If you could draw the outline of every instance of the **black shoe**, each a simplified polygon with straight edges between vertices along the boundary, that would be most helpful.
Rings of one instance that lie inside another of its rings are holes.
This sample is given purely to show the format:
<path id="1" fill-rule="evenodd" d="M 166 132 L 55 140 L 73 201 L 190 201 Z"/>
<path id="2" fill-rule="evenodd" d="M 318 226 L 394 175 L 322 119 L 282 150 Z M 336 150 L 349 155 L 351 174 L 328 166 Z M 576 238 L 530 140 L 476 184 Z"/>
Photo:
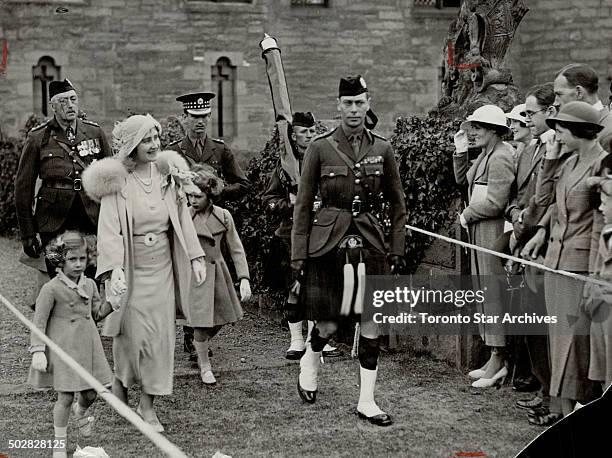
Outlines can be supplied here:
<path id="1" fill-rule="evenodd" d="M 542 406 L 542 399 L 538 396 L 528 400 L 519 400 L 516 402 L 516 406 L 522 409 L 528 410 L 537 408 Z"/>
<path id="2" fill-rule="evenodd" d="M 541 416 L 546 415 L 550 413 L 549 408 L 544 406 L 541 406 L 533 408 L 527 410 L 527 413 L 529 417 Z"/>
<path id="3" fill-rule="evenodd" d="M 307 403 L 311 404 L 315 403 L 316 400 L 317 390 L 311 391 L 305 390 L 301 387 L 299 381 L 299 377 L 298 379 L 297 386 L 298 392 L 302 400 Z"/>
<path id="4" fill-rule="evenodd" d="M 514 382 L 513 386 L 513 390 L 519 392 L 531 392 L 536 391 L 540 389 L 540 384 L 535 377 L 530 377 L 526 379 L 518 379 Z"/>
<path id="5" fill-rule="evenodd" d="M 299 360 L 305 354 L 305 350 L 287 350 L 286 355 L 286 359 L 291 360 Z"/>
<path id="6" fill-rule="evenodd" d="M 343 351 L 342 351 L 337 348 L 333 349 L 335 350 L 327 351 L 322 351 L 323 358 L 324 357 L 339 357 L 344 355 Z"/>
<path id="7" fill-rule="evenodd" d="M 528 423 L 538 426 L 550 427 L 563 418 L 563 415 L 559 413 L 550 413 L 550 412 L 544 415 L 530 416 L 528 420 L 530 422 Z"/>
<path id="8" fill-rule="evenodd" d="M 393 424 L 391 417 L 387 413 L 380 414 L 370 417 L 367 416 L 361 412 L 357 411 L 359 417 L 366 420 L 375 425 L 380 426 L 389 426 Z"/>

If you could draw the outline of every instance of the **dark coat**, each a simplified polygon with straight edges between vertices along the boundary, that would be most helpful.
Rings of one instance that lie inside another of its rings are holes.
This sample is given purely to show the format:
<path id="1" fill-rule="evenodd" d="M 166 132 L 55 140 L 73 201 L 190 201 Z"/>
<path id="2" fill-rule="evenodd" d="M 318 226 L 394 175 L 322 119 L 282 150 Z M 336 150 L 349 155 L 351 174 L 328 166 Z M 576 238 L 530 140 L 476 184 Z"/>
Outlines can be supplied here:
<path id="1" fill-rule="evenodd" d="M 228 201 L 237 200 L 245 194 L 252 185 L 235 159 L 235 155 L 231 148 L 221 140 L 207 136 L 204 143 L 204 149 L 201 157 L 200 157 L 191 141 L 186 137 L 167 146 L 167 149 L 174 150 L 183 156 L 188 161 L 190 168 L 197 164 L 207 164 L 213 167 L 216 171 L 219 177 L 224 180 L 225 186 L 219 198 L 222 201 Z"/>
<path id="2" fill-rule="evenodd" d="M 386 139 L 365 129 L 359 156 L 355 156 L 341 127 L 336 129 L 313 140 L 305 154 L 297 198 L 294 209 L 292 236 L 292 260 L 304 260 L 310 257 L 319 257 L 331 251 L 353 225 L 378 252 L 404 256 L 406 212 L 404 195 L 398 168 L 391 145 Z M 357 195 L 362 202 L 376 206 L 384 202 L 388 203 L 391 226 L 388 246 L 386 242 L 382 225 L 369 210 L 354 216 L 350 209 L 350 204 Z M 320 190 L 322 204 L 311 221 L 311 213 L 315 197 Z M 336 149 L 343 153 L 341 156 Z"/>
<path id="3" fill-rule="evenodd" d="M 68 141 L 64 132 L 54 118 L 46 123 L 31 130 L 28 134 L 21 156 L 15 180 L 15 201 L 20 232 L 22 239 L 34 237 L 38 233 L 52 233 L 58 230 L 64 223 L 75 198 L 80 198 L 87 213 L 84 217 L 88 217 L 93 225 L 97 224 L 99 205 L 92 201 L 83 190 L 74 190 L 80 188 L 80 178 L 84 169 L 80 162 L 87 166 L 95 160 L 112 155 L 111 149 L 101 127 L 93 122 L 77 119 L 76 138 L 72 144 Z M 36 207 L 34 215 L 32 210 L 37 177 L 43 181 L 36 197 Z M 67 189 L 57 187 L 58 182 L 64 184 Z"/>
<path id="4" fill-rule="evenodd" d="M 290 200 L 290 193 L 297 195 L 297 186 L 292 186 L 286 173 L 282 168 L 279 163 L 271 175 L 268 187 L 263 196 L 262 200 L 268 212 L 272 215 L 280 217 L 281 221 L 279 227 L 275 230 L 275 235 L 282 238 L 290 239 L 293 222 L 293 211 L 294 207 Z"/>

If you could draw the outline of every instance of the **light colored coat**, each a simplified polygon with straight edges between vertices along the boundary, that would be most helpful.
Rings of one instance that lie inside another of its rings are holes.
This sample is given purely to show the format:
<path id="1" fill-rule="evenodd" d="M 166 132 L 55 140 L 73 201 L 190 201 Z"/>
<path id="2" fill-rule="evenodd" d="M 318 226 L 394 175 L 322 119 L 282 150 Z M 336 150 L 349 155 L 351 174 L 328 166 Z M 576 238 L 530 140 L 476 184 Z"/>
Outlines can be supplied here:
<path id="1" fill-rule="evenodd" d="M 104 335 L 114 337 L 121 333 L 122 320 L 132 287 L 134 262 L 132 219 L 133 207 L 139 204 L 127 193 L 126 182 L 128 171 L 120 161 L 114 158 L 108 158 L 92 164 L 83 176 L 83 186 L 92 199 L 101 201 L 100 214 L 98 225 L 98 240 L 97 277 L 118 268 L 124 268 L 128 292 L 123 298 L 122 307 L 113 313 L 106 319 L 103 330 Z M 182 305 L 188 302 L 192 276 L 183 274 L 191 270 L 190 261 L 204 256 L 186 202 L 186 198 L 180 187 L 180 183 L 168 170 L 175 168 L 180 172 L 189 171 L 187 163 L 179 154 L 173 151 L 160 152 L 155 164 L 162 175 L 165 186 L 161 192 L 169 214 L 172 250 L 177 317 L 182 317 Z"/>

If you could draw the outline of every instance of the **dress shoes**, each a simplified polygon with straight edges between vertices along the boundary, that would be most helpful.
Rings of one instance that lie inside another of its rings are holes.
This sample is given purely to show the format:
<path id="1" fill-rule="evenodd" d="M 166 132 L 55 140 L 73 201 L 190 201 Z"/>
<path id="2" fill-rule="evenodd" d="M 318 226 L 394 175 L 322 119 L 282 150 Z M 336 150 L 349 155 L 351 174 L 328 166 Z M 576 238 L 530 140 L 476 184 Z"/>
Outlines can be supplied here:
<path id="1" fill-rule="evenodd" d="M 478 379 L 482 378 L 485 374 L 485 370 L 483 369 L 475 369 L 477 370 L 473 370 L 468 373 L 468 376 L 473 379 Z"/>
<path id="2" fill-rule="evenodd" d="M 542 406 L 542 400 L 539 396 L 535 396 L 534 398 L 527 400 L 519 400 L 516 402 L 516 406 L 522 409 L 528 410 L 531 409 L 537 408 L 541 406 Z"/>
<path id="3" fill-rule="evenodd" d="M 540 384 L 535 377 L 528 377 L 530 378 L 516 380 L 513 385 L 513 390 L 519 392 L 531 392 L 536 391 L 540 388 Z"/>
<path id="4" fill-rule="evenodd" d="M 393 424 L 393 422 L 389 414 L 384 413 L 376 415 L 369 417 L 362 413 L 357 411 L 358 416 L 377 426 L 389 426 Z"/>
<path id="5" fill-rule="evenodd" d="M 291 349 L 286 351 L 286 359 L 291 360 L 297 360 L 301 359 L 305 352 L 305 348 L 304 350 L 291 350 Z"/>
<path id="6" fill-rule="evenodd" d="M 508 374 L 507 366 L 503 366 L 492 378 L 481 378 L 477 380 L 472 383 L 472 387 L 479 388 L 486 388 L 496 386 L 494 387 L 500 388 Z"/>
<path id="7" fill-rule="evenodd" d="M 311 404 L 315 403 L 316 400 L 317 390 L 311 391 L 306 390 L 301 387 L 298 378 L 297 387 L 299 395 L 304 402 Z"/>

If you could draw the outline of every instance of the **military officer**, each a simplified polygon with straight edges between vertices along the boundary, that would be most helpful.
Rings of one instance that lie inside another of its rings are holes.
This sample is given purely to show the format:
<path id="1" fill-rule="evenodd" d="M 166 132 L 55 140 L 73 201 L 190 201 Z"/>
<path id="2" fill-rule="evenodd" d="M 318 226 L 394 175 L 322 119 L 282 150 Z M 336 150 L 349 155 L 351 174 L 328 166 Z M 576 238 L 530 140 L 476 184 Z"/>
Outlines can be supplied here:
<path id="1" fill-rule="evenodd" d="M 53 118 L 29 132 L 21 156 L 15 180 L 15 199 L 18 222 L 24 251 L 29 257 L 37 258 L 50 240 L 60 233 L 68 229 L 75 229 L 87 234 L 96 234 L 99 205 L 88 198 L 81 185 L 81 176 L 84 169 L 95 160 L 111 155 L 111 148 L 99 124 L 78 118 L 79 100 L 76 91 L 68 79 L 63 81 L 52 81 L 49 85 L 50 106 L 54 114 Z M 34 214 L 33 209 L 35 189 L 38 177 L 42 182 L 36 197 Z M 51 276 L 54 272 L 48 269 Z"/>
<path id="2" fill-rule="evenodd" d="M 175 99 L 183 104 L 182 122 L 186 132 L 185 137 L 168 145 L 167 149 L 176 151 L 184 157 L 192 167 L 197 163 L 208 164 L 214 168 L 218 176 L 222 178 L 226 184 L 220 196 L 217 197 L 218 201 L 225 202 L 239 200 L 247 191 L 251 185 L 245 174 L 238 164 L 231 148 L 220 139 L 214 139 L 207 135 L 207 128 L 211 115 L 211 100 L 216 96 L 212 92 L 197 92 L 179 96 Z M 193 342 L 193 329 L 188 326 L 183 326 L 184 334 L 184 349 L 190 356 L 190 361 L 197 361 L 197 356 Z"/>
<path id="3" fill-rule="evenodd" d="M 182 121 L 186 131 L 186 137 L 170 144 L 167 148 L 177 151 L 184 156 L 191 166 L 198 163 L 203 163 L 212 166 L 227 185 L 219 198 L 226 202 L 240 199 L 251 186 L 249 181 L 237 162 L 233 150 L 220 139 L 214 139 L 207 135 L 207 128 L 211 115 L 211 100 L 215 97 L 215 93 L 205 92 L 200 92 L 182 95 L 175 99 L 183 104 L 183 110 Z"/>
<path id="4" fill-rule="evenodd" d="M 357 282 L 360 276 L 359 272 L 375 275 L 390 273 L 396 273 L 405 266 L 404 257 L 406 211 L 402 186 L 392 147 L 388 141 L 364 127 L 366 115 L 370 107 L 370 98 L 365 81 L 361 76 L 340 79 L 337 107 L 341 117 L 341 125 L 329 133 L 313 140 L 305 156 L 294 212 L 291 238 L 292 252 L 292 267 L 301 277 L 300 300 L 305 309 L 306 317 L 316 322 L 299 365 L 298 393 L 305 402 L 312 403 L 316 402 L 318 370 L 321 352 L 331 336 L 336 331 L 339 318 L 344 309 L 343 290 L 355 277 L 342 280 L 346 265 L 357 266 Z M 390 416 L 381 410 L 374 401 L 374 388 L 376 380 L 379 350 L 378 329 L 371 319 L 362 319 L 361 334 L 359 338 L 360 394 L 357 410 L 359 416 L 376 425 L 385 426 L 392 424 Z M 387 240 L 376 214 L 383 201 L 389 203 L 390 232 Z M 315 196 L 319 191 L 322 204 L 311 219 L 311 212 Z M 354 312 L 358 313 L 356 299 Z"/>
<path id="5" fill-rule="evenodd" d="M 293 210 L 298 186 L 293 186 L 288 172 L 283 169 L 282 162 L 279 158 L 278 163 L 270 178 L 268 188 L 262 198 L 269 213 L 281 217 L 281 222 L 275 233 L 275 242 L 279 248 L 277 258 L 279 270 L 274 272 L 275 276 L 283 279 L 284 287 L 288 292 L 292 284 L 292 278 L 290 266 L 290 242 Z M 301 165 L 306 149 L 316 135 L 316 125 L 314 117 L 311 112 L 294 112 L 289 130 L 289 138 L 294 155 Z M 302 309 L 297 305 L 296 295 L 289 292 L 285 308 L 291 339 L 290 347 L 286 352 L 286 359 L 297 360 L 301 358 L 305 352 L 305 344 L 303 336 L 303 322 Z M 323 350 L 323 357 L 337 357 L 342 355 L 341 351 L 327 344 Z M 314 326 L 314 322 L 308 321 L 308 330 Z"/>

